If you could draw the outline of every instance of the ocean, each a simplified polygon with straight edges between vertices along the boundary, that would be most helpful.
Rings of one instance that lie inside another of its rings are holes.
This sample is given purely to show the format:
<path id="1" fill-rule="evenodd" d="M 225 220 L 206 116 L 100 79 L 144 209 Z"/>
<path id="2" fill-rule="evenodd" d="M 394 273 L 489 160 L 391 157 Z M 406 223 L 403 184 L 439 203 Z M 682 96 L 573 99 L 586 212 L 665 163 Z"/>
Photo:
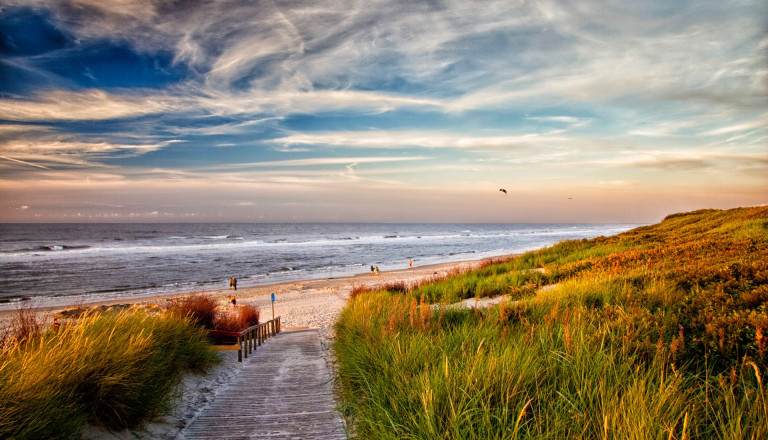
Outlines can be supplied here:
<path id="1" fill-rule="evenodd" d="M 0 224 L 0 310 L 14 309 L 23 303 L 40 307 L 118 299 L 134 299 L 144 296 L 222 289 L 227 289 L 230 276 L 238 278 L 238 288 L 289 281 L 339 277 L 370 272 L 370 265 L 382 271 L 408 268 L 411 259 L 414 266 L 479 259 L 534 250 L 565 240 L 612 235 L 639 226 L 634 224 L 305 224 L 187 224 Z"/>

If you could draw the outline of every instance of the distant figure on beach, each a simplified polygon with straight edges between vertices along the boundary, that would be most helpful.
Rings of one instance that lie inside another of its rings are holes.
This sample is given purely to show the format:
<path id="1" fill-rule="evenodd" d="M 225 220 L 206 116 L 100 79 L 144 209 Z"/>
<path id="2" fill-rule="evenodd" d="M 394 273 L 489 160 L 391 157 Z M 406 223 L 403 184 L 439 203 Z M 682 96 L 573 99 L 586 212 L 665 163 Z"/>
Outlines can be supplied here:
<path id="1" fill-rule="evenodd" d="M 377 267 L 375 267 L 375 275 L 378 275 L 379 273 L 379 268 Z"/>
<path id="2" fill-rule="evenodd" d="M 375 275 L 374 274 L 374 267 L 375 266 L 371 265 L 371 276 Z"/>
<path id="3" fill-rule="evenodd" d="M 232 280 L 232 285 L 234 290 L 237 290 L 237 279 L 233 277 Z"/>
<path id="4" fill-rule="evenodd" d="M 236 308 L 236 297 L 234 295 L 230 295 L 229 297 L 229 301 L 232 303 L 233 307 L 233 309 Z"/>
<path id="5" fill-rule="evenodd" d="M 52 329 L 55 331 L 57 331 L 60 327 L 60 323 L 58 322 L 58 318 L 54 318 L 52 325 Z"/>
<path id="6" fill-rule="evenodd" d="M 412 268 L 413 264 L 413 261 L 411 260 L 409 260 L 409 268 Z"/>
<path id="7" fill-rule="evenodd" d="M 229 288 L 230 290 L 233 289 L 234 281 L 233 281 L 234 279 L 230 277 L 229 280 Z"/>

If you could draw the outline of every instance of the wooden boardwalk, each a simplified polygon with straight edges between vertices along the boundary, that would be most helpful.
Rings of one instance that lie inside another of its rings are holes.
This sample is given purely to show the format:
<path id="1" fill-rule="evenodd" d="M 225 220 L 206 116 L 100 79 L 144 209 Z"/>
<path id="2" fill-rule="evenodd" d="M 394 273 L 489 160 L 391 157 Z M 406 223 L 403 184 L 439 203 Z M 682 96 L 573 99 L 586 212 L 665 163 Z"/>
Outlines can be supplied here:
<path id="1" fill-rule="evenodd" d="M 317 330 L 296 331 L 284 331 L 271 339 L 251 354 L 240 372 L 209 406 L 203 409 L 193 421 L 178 435 L 177 439 L 347 439 L 343 420 L 335 408 L 331 375 L 325 360 Z"/>

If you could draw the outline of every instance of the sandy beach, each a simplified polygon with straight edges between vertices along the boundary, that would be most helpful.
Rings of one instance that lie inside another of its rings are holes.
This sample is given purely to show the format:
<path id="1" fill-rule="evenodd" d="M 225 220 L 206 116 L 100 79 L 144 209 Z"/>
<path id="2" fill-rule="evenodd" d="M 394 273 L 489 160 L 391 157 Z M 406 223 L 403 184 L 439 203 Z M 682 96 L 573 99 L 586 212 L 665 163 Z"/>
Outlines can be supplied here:
<path id="1" fill-rule="evenodd" d="M 54 316 L 66 310 L 91 307 L 107 307 L 122 308 L 155 305 L 163 305 L 176 298 L 192 294 L 202 294 L 219 298 L 223 307 L 227 305 L 229 295 L 235 295 L 239 304 L 249 304 L 257 306 L 261 309 L 262 321 L 272 319 L 272 305 L 276 316 L 281 316 L 283 327 L 298 327 L 329 328 L 346 301 L 350 290 L 357 286 L 376 287 L 396 282 L 413 283 L 458 270 L 466 270 L 477 266 L 483 260 L 471 260 L 413 267 L 400 270 L 383 271 L 375 275 L 365 273 L 347 277 L 339 277 L 290 282 L 241 288 L 234 290 L 226 288 L 215 290 L 181 293 L 173 295 L 147 296 L 134 299 L 124 298 L 106 301 L 82 302 L 51 307 L 37 307 L 33 302 L 22 305 L 27 310 L 37 313 L 39 319 L 46 323 Z M 0 310 L 0 329 L 6 328 L 18 310 Z M 271 301 L 272 292 L 277 297 L 273 305 Z"/>
<path id="2" fill-rule="evenodd" d="M 274 305 L 274 315 L 281 317 L 283 329 L 287 331 L 298 328 L 317 328 L 320 333 L 329 366 L 333 364 L 330 347 L 333 336 L 333 325 L 344 306 L 352 288 L 359 286 L 375 287 L 397 282 L 414 283 L 461 270 L 467 270 L 478 266 L 483 260 L 474 260 L 415 267 L 400 270 L 380 272 L 377 276 L 367 273 L 354 276 L 290 282 L 271 285 L 240 288 L 236 291 L 225 288 L 213 291 L 193 292 L 218 297 L 222 307 L 230 307 L 227 296 L 235 294 L 238 304 L 250 304 L 260 307 L 262 322 L 271 319 Z M 239 366 L 235 351 L 221 351 L 224 362 L 206 375 L 187 377 L 179 387 L 174 398 L 174 408 L 170 414 L 138 431 L 110 433 L 94 428 L 89 428 L 83 437 L 89 439 L 174 439 L 185 426 L 194 418 L 196 413 L 216 397 L 217 390 L 237 373 Z M 169 300 L 182 295 L 143 298 L 136 301 L 119 300 L 89 304 L 76 304 L 66 307 L 37 310 L 43 322 L 48 323 L 55 316 L 68 308 L 97 307 L 136 307 L 165 304 Z M 9 324 L 16 311 L 1 311 L 0 322 L 3 328 Z M 275 293 L 275 303 L 271 302 L 271 293 Z"/>

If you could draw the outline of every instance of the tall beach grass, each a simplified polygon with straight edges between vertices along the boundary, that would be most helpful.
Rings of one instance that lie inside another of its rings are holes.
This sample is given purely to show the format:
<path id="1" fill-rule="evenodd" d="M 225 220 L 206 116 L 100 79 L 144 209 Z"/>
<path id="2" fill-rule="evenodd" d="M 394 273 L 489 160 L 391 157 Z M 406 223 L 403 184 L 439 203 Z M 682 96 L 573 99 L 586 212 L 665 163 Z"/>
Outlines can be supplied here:
<path id="1" fill-rule="evenodd" d="M 710 210 L 669 216 L 660 224 L 639 228 L 616 236 L 566 242 L 505 262 L 406 291 L 360 291 L 351 299 L 337 322 L 335 347 L 342 407 L 356 438 L 527 439 L 768 439 L 768 392 L 763 384 L 768 358 L 768 207 L 722 211 Z M 511 299 L 489 309 L 463 309 L 449 304 L 465 297 L 508 294 Z"/>
<path id="2" fill-rule="evenodd" d="M 204 371 L 219 361 L 219 357 L 209 346 L 205 332 L 188 318 L 173 314 L 154 315 L 139 311 L 126 311 L 121 313 L 92 314 L 54 330 L 30 334 L 27 338 L 6 344 L 0 353 L 0 438 L 19 439 L 66 439 L 77 438 L 88 423 L 114 430 L 135 427 L 168 409 L 171 392 L 184 373 L 193 370 Z"/>

